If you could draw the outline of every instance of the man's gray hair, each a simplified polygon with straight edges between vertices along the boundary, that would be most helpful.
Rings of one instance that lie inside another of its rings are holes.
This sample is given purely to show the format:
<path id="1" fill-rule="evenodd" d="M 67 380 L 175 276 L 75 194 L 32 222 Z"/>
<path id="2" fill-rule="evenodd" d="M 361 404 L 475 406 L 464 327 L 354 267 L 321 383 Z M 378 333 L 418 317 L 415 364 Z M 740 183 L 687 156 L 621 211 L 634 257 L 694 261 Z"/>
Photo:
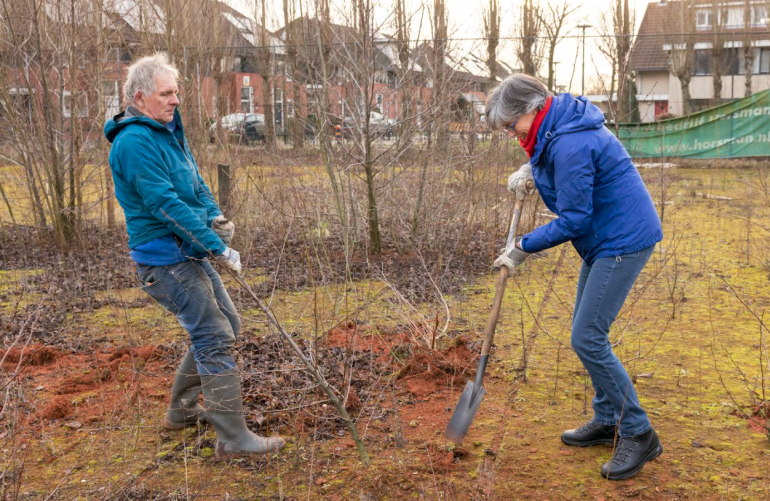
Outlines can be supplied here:
<path id="1" fill-rule="evenodd" d="M 134 104 L 134 96 L 138 90 L 145 96 L 149 96 L 156 90 L 155 81 L 156 77 L 160 74 L 166 74 L 178 81 L 179 73 L 176 67 L 169 62 L 165 53 L 159 52 L 152 55 L 141 58 L 129 67 L 123 87 L 123 100 L 126 105 Z"/>
<path id="2" fill-rule="evenodd" d="M 491 129 L 496 129 L 512 123 L 520 117 L 537 109 L 544 108 L 546 100 L 552 95 L 539 80 L 529 75 L 517 73 L 509 76 L 490 92 L 486 104 L 486 111 L 487 123 Z"/>

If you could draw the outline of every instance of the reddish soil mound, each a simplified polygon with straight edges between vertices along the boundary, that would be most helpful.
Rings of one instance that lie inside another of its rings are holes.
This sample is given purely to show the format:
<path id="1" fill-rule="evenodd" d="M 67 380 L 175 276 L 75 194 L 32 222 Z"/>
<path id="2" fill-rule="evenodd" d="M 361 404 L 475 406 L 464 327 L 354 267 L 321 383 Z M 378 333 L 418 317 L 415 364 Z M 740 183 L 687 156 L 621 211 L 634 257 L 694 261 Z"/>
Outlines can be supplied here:
<path id="1" fill-rule="evenodd" d="M 116 351 L 109 357 L 109 361 L 121 360 L 130 358 L 134 356 L 146 361 L 152 358 L 156 353 L 155 347 L 148 345 L 135 348 L 125 347 Z"/>
<path id="2" fill-rule="evenodd" d="M 442 387 L 449 387 L 462 388 L 468 378 L 472 372 L 472 368 L 476 359 L 476 354 L 471 352 L 468 348 L 468 338 L 458 337 L 451 346 L 442 351 L 422 349 L 415 354 L 406 366 L 400 370 L 396 379 L 403 381 L 410 392 L 420 398 L 429 396 Z"/>
<path id="3" fill-rule="evenodd" d="M 49 404 L 44 407 L 40 414 L 43 419 L 49 420 L 62 419 L 68 417 L 73 413 L 74 409 L 68 398 L 61 396 L 57 396 Z"/>
<path id="4" fill-rule="evenodd" d="M 754 407 L 752 414 L 748 420 L 748 428 L 752 431 L 770 435 L 770 401 L 766 401 Z"/>
<path id="5" fill-rule="evenodd" d="M 32 345 L 19 348 L 14 348 L 8 351 L 0 351 L 0 359 L 4 359 L 4 363 L 19 363 L 37 366 L 47 365 L 53 363 L 63 355 L 61 352 L 47 346 L 37 345 Z"/>
<path id="6" fill-rule="evenodd" d="M 413 343 L 406 333 L 396 333 L 365 335 L 354 322 L 350 321 L 344 325 L 329 331 L 326 335 L 324 343 L 327 347 L 334 348 L 338 348 L 355 353 L 368 352 L 382 355 L 377 359 L 382 362 L 389 362 L 391 353 L 397 346 L 404 345 L 408 345 Z"/>
<path id="7" fill-rule="evenodd" d="M 12 353 L 16 360 L 30 360 L 23 371 L 37 389 L 29 403 L 34 410 L 32 423 L 36 426 L 47 420 L 73 418 L 82 423 L 103 421 L 105 417 L 116 419 L 135 406 L 126 404 L 139 402 L 154 409 L 158 405 L 163 406 L 168 396 L 168 388 L 174 372 L 165 364 L 162 347 L 143 346 L 137 348 L 102 351 L 98 350 L 60 353 L 54 350 L 40 350 Z M 31 362 L 43 362 L 55 357 L 55 363 L 35 364 Z M 75 408 L 71 402 L 78 402 Z"/>
<path id="8" fill-rule="evenodd" d="M 120 360 L 105 364 L 101 364 L 85 372 L 78 374 L 74 374 L 63 379 L 62 383 L 56 391 L 57 394 L 64 394 L 79 393 L 93 390 L 99 387 L 101 384 L 115 379 L 120 366 Z"/>

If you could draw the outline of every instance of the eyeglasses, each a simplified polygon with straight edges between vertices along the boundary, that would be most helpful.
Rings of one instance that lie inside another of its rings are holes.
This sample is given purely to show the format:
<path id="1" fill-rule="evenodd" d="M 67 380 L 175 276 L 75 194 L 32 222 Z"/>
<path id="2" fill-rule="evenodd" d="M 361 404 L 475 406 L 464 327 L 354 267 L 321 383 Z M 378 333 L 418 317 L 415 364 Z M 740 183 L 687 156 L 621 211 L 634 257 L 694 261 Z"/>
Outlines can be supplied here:
<path id="1" fill-rule="evenodd" d="M 515 129 L 515 127 L 518 121 L 521 117 L 518 117 L 513 123 L 507 126 L 506 127 L 507 130 L 511 132 L 521 141 L 525 140 L 527 135 L 526 133 L 522 134 L 517 132 Z"/>

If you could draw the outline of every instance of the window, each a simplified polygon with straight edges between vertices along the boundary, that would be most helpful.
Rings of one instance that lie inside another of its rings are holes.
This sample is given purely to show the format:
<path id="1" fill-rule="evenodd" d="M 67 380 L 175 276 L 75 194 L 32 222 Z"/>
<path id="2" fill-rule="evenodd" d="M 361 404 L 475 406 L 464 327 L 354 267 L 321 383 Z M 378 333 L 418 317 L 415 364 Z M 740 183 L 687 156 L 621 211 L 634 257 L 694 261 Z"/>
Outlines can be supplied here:
<path id="1" fill-rule="evenodd" d="M 382 94 L 376 94 L 376 101 L 377 111 L 381 113 L 383 113 L 383 104 L 384 100 Z"/>
<path id="2" fill-rule="evenodd" d="M 0 115 L 4 116 L 8 116 L 12 115 L 22 117 L 26 117 L 27 120 L 31 121 L 31 101 L 28 88 L 23 88 L 13 87 L 8 89 L 7 99 L 0 99 Z"/>
<path id="3" fill-rule="evenodd" d="M 701 30 L 705 30 L 710 28 L 712 24 L 712 10 L 701 9 L 696 11 L 696 29 Z"/>
<path id="4" fill-rule="evenodd" d="M 309 92 L 307 95 L 307 101 L 308 113 L 315 113 L 316 109 L 318 105 L 318 99 L 317 95 L 313 92 Z"/>
<path id="5" fill-rule="evenodd" d="M 117 81 L 106 81 L 102 81 L 102 91 L 103 103 L 105 110 L 105 118 L 110 118 L 118 114 L 120 110 L 119 93 L 118 91 L 119 87 Z"/>
<path id="6" fill-rule="evenodd" d="M 375 83 L 388 84 L 389 80 L 387 72 L 383 71 L 380 71 L 376 73 L 374 79 Z"/>
<path id="7" fill-rule="evenodd" d="M 768 11 L 766 6 L 752 6 L 751 21 L 752 27 L 768 27 Z"/>
<path id="8" fill-rule="evenodd" d="M 754 48 L 753 51 L 752 74 L 770 74 L 770 47 L 762 47 L 760 48 Z M 746 73 L 744 48 L 734 49 L 737 50 L 740 58 L 739 63 L 738 71 L 736 74 L 742 75 Z"/>
<path id="9" fill-rule="evenodd" d="M 693 54 L 693 58 L 692 75 L 708 75 L 712 73 L 712 60 L 710 50 L 695 50 Z"/>
<path id="10" fill-rule="evenodd" d="M 114 47 L 107 50 L 105 54 L 106 62 L 113 62 L 120 61 L 121 63 L 130 64 L 132 61 L 132 57 L 131 53 L 129 49 L 124 47 Z"/>
<path id="11" fill-rule="evenodd" d="M 294 117 L 295 113 L 294 107 L 294 103 L 292 99 L 287 99 L 286 111 L 287 117 Z"/>
<path id="12" fill-rule="evenodd" d="M 278 127 L 282 128 L 284 123 L 283 118 L 283 89 L 279 88 L 274 88 L 274 122 Z"/>
<path id="13" fill-rule="evenodd" d="M 743 21 L 743 7 L 731 7 L 720 10 L 720 24 L 728 29 L 742 28 L 744 24 Z"/>
<path id="14" fill-rule="evenodd" d="M 722 66 L 722 75 L 735 75 L 742 74 L 743 60 L 743 48 L 727 48 L 724 52 Z"/>
<path id="15" fill-rule="evenodd" d="M 755 49 L 755 55 L 754 68 L 756 74 L 770 74 L 770 47 L 768 48 L 763 47 Z"/>
<path id="16" fill-rule="evenodd" d="M 77 111 L 77 116 L 80 118 L 86 117 L 88 113 L 88 108 L 87 95 L 81 91 L 76 92 L 76 100 L 75 104 Z M 61 102 L 62 108 L 63 117 L 70 118 L 72 114 L 73 103 L 71 91 L 64 91 Z"/>
<path id="17" fill-rule="evenodd" d="M 253 87 L 247 86 L 242 86 L 241 89 L 241 104 L 240 111 L 243 113 L 253 113 Z"/>

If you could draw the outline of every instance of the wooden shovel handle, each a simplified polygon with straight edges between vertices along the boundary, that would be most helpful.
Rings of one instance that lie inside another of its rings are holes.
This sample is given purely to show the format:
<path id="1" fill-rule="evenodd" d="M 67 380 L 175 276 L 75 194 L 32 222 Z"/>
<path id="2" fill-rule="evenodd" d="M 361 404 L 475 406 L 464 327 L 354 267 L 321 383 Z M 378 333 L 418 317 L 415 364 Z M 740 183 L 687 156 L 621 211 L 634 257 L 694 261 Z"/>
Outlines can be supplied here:
<path id="1" fill-rule="evenodd" d="M 486 325 L 484 342 L 481 353 L 482 357 L 489 355 L 494 336 L 507 281 L 510 272 L 506 266 L 502 266 L 499 273 L 495 289 L 495 294 L 491 311 Z M 518 220 L 524 201 L 516 199 L 514 206 L 514 212 L 511 231 L 515 238 Z"/>

